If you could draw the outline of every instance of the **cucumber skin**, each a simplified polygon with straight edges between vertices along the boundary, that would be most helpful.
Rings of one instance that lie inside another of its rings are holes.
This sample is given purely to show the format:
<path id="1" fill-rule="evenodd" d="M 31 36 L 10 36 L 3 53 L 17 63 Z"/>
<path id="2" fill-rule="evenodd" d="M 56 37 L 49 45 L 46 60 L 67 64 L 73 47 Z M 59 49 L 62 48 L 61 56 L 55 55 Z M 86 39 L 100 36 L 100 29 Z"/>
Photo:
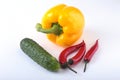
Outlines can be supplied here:
<path id="1" fill-rule="evenodd" d="M 56 58 L 54 57 L 50 54 L 43 48 L 37 43 L 31 39 L 27 38 L 25 38 L 20 42 L 20 46 L 24 53 L 25 53 L 37 63 L 46 69 L 51 71 L 55 71 L 55 72 L 59 70 L 60 69 L 60 65 Z"/>

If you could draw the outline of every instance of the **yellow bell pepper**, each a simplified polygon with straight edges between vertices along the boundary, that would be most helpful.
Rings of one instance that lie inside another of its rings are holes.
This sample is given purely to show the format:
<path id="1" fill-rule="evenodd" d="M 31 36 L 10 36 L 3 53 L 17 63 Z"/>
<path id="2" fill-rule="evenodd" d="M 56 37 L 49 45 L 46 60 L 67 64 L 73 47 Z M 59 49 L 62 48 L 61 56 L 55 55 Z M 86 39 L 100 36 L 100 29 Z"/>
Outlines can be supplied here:
<path id="1" fill-rule="evenodd" d="M 40 24 L 41 23 L 37 23 L 36 27 L 37 31 L 45 33 L 47 33 L 47 35 L 48 39 L 57 44 L 63 46 L 69 46 L 71 45 L 80 38 L 83 32 L 84 24 L 84 17 L 80 10 L 72 6 L 68 6 L 64 4 L 60 4 L 53 7 L 54 8 L 49 9 L 43 17 L 42 19 L 42 23 Z"/>

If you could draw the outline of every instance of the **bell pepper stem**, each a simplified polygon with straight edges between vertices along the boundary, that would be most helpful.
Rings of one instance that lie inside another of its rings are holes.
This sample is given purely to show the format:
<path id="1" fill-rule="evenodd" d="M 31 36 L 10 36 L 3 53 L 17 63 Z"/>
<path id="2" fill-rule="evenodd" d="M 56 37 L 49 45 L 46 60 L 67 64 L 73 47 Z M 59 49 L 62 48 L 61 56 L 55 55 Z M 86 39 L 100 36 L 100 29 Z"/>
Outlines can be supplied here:
<path id="1" fill-rule="evenodd" d="M 63 33 L 62 28 L 58 23 L 53 23 L 51 27 L 52 28 L 47 29 L 43 29 L 41 24 L 39 23 L 37 23 L 36 26 L 36 28 L 38 32 L 42 32 L 48 34 L 52 33 L 56 35 L 61 35 L 59 34 Z"/>

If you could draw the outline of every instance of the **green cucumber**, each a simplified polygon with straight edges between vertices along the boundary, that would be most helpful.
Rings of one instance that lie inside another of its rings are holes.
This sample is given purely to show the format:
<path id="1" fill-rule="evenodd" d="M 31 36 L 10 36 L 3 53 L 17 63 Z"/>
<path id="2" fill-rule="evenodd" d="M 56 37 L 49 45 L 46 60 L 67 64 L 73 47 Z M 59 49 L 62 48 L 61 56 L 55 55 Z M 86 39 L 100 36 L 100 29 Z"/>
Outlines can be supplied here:
<path id="1" fill-rule="evenodd" d="M 54 57 L 43 48 L 37 43 L 31 39 L 27 38 L 25 38 L 20 42 L 20 46 L 23 52 L 27 54 L 31 59 L 46 69 L 52 71 L 58 71 L 60 69 L 60 65 L 56 58 Z"/>

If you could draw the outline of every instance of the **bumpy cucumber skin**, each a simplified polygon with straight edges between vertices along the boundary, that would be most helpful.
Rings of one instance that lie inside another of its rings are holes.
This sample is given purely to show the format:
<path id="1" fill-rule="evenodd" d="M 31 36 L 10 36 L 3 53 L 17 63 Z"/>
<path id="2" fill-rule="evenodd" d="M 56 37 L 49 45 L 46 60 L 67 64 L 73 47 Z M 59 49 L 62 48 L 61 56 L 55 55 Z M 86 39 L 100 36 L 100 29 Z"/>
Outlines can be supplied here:
<path id="1" fill-rule="evenodd" d="M 55 72 L 59 70 L 60 69 L 60 65 L 56 58 L 54 57 L 50 54 L 37 43 L 31 39 L 27 38 L 25 38 L 20 42 L 20 46 L 24 53 L 25 53 L 37 63 L 46 69 L 51 71 L 55 71 Z"/>

